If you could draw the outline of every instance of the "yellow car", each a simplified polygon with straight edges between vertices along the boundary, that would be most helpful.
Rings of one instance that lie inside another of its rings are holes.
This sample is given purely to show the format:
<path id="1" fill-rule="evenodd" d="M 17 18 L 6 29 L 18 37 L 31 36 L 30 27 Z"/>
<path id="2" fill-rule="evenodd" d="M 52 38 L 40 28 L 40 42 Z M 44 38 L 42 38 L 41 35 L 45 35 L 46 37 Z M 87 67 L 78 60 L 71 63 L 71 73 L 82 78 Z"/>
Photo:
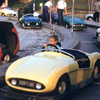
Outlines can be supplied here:
<path id="1" fill-rule="evenodd" d="M 66 94 L 74 85 L 75 87 L 77 86 L 81 88 L 88 84 L 90 81 L 88 80 L 93 80 L 98 78 L 100 73 L 100 55 L 99 53 L 95 53 L 89 54 L 81 51 L 70 49 L 59 49 L 55 46 L 50 44 L 47 44 L 49 45 L 45 48 L 39 53 L 37 53 L 33 55 L 22 58 L 14 62 L 8 69 L 6 73 L 5 79 L 8 86 L 13 89 L 30 93 L 35 93 L 40 94 L 51 93 L 57 95 L 61 95 Z"/>

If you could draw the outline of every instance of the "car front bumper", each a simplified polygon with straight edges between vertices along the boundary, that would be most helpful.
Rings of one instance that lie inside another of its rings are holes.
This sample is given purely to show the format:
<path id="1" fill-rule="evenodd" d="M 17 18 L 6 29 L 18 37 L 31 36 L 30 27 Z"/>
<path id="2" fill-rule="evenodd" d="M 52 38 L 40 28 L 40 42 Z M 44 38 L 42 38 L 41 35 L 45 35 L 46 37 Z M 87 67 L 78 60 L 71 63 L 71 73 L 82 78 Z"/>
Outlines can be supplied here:
<path id="1" fill-rule="evenodd" d="M 20 100 L 56 100 L 54 99 L 60 100 L 58 99 L 63 97 L 58 95 L 54 96 L 43 94 L 29 93 L 25 92 L 12 89 L 8 86 L 7 86 L 5 82 L 1 82 L 3 83 L 0 83 L 0 96 L 6 97 L 11 99 Z"/>
<path id="2" fill-rule="evenodd" d="M 26 25 L 22 28 L 29 29 L 34 28 L 38 28 L 37 29 L 42 27 L 42 25 L 28 25 L 30 26 Z"/>
<path id="3" fill-rule="evenodd" d="M 83 30 L 87 28 L 85 24 L 84 26 L 74 26 L 73 29 L 76 30 Z"/>

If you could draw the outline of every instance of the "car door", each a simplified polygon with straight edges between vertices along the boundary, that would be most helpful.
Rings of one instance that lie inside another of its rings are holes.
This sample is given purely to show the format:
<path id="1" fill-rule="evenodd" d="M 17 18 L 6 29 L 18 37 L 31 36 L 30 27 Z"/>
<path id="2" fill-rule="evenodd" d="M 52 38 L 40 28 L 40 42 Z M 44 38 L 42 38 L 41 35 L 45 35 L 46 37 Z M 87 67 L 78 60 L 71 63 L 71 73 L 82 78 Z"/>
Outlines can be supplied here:
<path id="1" fill-rule="evenodd" d="M 91 67 L 92 63 L 91 65 L 91 60 L 88 58 L 84 59 L 84 58 L 80 60 L 79 69 L 77 72 L 77 83 L 81 83 L 80 82 L 88 80 L 91 76 L 91 69 L 92 71 Z M 78 63 L 79 63 L 79 62 L 78 61 Z"/>

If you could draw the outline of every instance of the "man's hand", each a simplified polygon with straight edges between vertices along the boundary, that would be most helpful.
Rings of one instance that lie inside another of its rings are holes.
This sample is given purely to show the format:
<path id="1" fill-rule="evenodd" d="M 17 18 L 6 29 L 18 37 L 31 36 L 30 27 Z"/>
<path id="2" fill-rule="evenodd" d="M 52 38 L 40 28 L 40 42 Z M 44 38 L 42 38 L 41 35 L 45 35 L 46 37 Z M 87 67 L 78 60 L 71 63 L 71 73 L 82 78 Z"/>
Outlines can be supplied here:
<path id="1" fill-rule="evenodd" d="M 44 44 L 44 47 L 47 47 L 47 44 Z"/>
<path id="2" fill-rule="evenodd" d="M 66 16 L 70 15 L 67 11 L 65 14 Z"/>

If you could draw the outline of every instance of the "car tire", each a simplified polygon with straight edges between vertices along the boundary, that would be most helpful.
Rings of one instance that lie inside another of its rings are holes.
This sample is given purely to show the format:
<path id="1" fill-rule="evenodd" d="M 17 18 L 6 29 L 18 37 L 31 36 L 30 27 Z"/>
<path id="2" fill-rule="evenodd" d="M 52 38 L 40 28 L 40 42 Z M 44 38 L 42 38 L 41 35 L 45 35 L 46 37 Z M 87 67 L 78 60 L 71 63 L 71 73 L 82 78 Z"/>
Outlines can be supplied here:
<path id="1" fill-rule="evenodd" d="M 2 12 L 1 16 L 5 16 L 4 12 L 3 14 Z"/>
<path id="2" fill-rule="evenodd" d="M 99 77 L 100 75 L 100 70 L 97 64 L 94 68 L 93 73 L 93 77 L 96 81 Z"/>
<path id="3" fill-rule="evenodd" d="M 62 95 L 66 94 L 69 90 L 70 88 L 70 84 L 69 79 L 67 75 L 63 76 L 59 79 L 59 80 L 56 87 L 55 94 L 58 95 Z"/>
<path id="4" fill-rule="evenodd" d="M 6 62 L 10 62 L 11 60 L 11 56 L 10 52 L 6 51 L 3 53 L 2 61 Z"/>
<path id="5" fill-rule="evenodd" d="M 93 21 L 93 18 L 92 17 L 88 17 L 87 20 L 92 21 Z"/>

